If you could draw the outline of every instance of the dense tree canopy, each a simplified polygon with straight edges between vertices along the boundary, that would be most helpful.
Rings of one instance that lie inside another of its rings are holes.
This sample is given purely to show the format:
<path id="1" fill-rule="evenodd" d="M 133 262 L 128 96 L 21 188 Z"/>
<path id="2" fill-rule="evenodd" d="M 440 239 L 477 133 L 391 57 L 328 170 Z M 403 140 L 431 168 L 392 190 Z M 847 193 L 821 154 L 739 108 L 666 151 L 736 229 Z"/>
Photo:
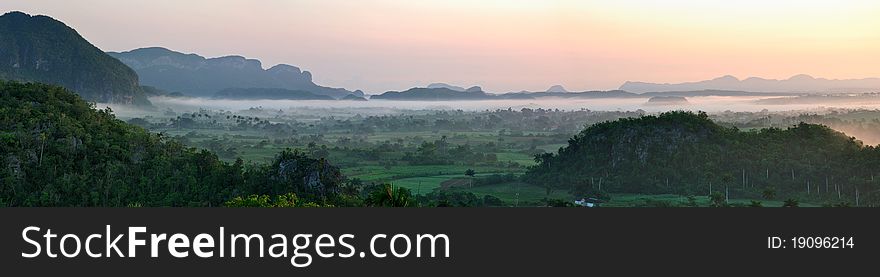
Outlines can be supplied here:
<path id="1" fill-rule="evenodd" d="M 711 121 L 705 113 L 669 112 L 656 116 L 646 116 L 594 124 L 570 139 L 569 144 L 557 153 L 539 155 L 535 158 L 539 164 L 530 169 L 524 178 L 529 182 L 557 189 L 566 189 L 579 194 L 594 194 L 600 191 L 651 193 L 673 193 L 691 195 L 707 195 L 727 189 L 738 196 L 759 198 L 763 195 L 778 197 L 801 197 L 827 201 L 855 202 L 857 193 L 862 204 L 880 201 L 876 192 L 880 187 L 875 176 L 880 170 L 880 151 L 876 147 L 864 146 L 861 142 L 824 126 L 803 123 L 784 129 L 774 128 L 746 131 L 720 126 Z"/>
<path id="2" fill-rule="evenodd" d="M 337 192 L 345 179 L 337 168 L 322 159 L 314 159 L 296 151 L 286 151 L 278 154 L 274 162 L 269 164 L 246 164 L 240 160 L 230 163 L 223 162 L 212 152 L 194 149 L 116 119 L 109 109 L 99 110 L 66 89 L 49 85 L 0 82 L 0 181 L 0 204 L 8 206 L 219 206 L 236 196 L 249 195 L 281 195 L 293 192 L 310 201 L 326 204 L 340 197 Z"/>

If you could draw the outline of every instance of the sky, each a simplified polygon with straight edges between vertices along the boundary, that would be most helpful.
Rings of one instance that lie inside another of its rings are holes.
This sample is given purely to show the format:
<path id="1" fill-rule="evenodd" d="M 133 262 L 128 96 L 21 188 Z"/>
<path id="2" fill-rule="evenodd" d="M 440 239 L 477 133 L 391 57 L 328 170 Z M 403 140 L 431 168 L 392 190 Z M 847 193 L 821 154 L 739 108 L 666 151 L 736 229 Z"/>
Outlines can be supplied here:
<path id="1" fill-rule="evenodd" d="M 672 83 L 709 79 L 724 75 L 785 79 L 798 73 L 829 78 L 880 77 L 880 1 L 838 0 L 671 0 L 667 1 L 627 0 L 602 1 L 550 0 L 285 0 L 126 0 L 1 0 L 0 13 L 14 10 L 51 16 L 71 26 L 92 43 L 106 51 L 124 51 L 153 45 L 209 57 L 240 55 L 261 60 L 266 68 L 283 62 L 311 71 L 317 84 L 378 93 L 441 82 L 463 86 L 480 85 L 487 91 L 500 92 L 527 90 L 542 91 L 557 83 L 572 91 L 616 89 L 625 81 Z"/>

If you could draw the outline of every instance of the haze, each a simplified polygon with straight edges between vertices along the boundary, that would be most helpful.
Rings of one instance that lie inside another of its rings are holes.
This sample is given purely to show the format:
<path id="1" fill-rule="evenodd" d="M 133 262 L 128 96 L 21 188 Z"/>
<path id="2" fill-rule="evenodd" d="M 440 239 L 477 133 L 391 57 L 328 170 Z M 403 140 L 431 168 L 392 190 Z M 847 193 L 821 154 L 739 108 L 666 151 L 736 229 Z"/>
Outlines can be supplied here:
<path id="1" fill-rule="evenodd" d="M 373 100 L 365 102 L 355 101 L 289 100 L 233 100 L 198 98 L 155 97 L 150 100 L 159 108 L 148 112 L 122 105 L 98 103 L 97 108 L 111 107 L 116 114 L 122 118 L 140 117 L 146 114 L 161 114 L 168 109 L 178 112 L 196 112 L 202 109 L 213 110 L 240 111 L 255 108 L 261 108 L 269 110 L 290 110 L 303 109 L 308 110 L 307 114 L 318 114 L 315 110 L 328 110 L 323 115 L 330 115 L 343 111 L 348 114 L 375 115 L 385 115 L 410 112 L 445 110 L 480 111 L 502 109 L 509 109 L 519 110 L 523 108 L 538 109 L 557 109 L 571 111 L 585 109 L 597 111 L 632 111 L 641 110 L 652 113 L 656 113 L 673 110 L 702 111 L 716 113 L 728 111 L 747 112 L 757 112 L 761 111 L 778 112 L 792 111 L 807 112 L 824 111 L 830 109 L 880 109 L 880 102 L 817 104 L 763 104 L 758 101 L 764 97 L 748 97 L 742 96 L 734 97 L 710 96 L 708 97 L 688 97 L 688 105 L 648 105 L 645 98 L 622 99 L 618 98 L 580 99 L 545 98 L 539 99 L 517 100 L 444 101 L 403 101 Z"/>
<path id="2" fill-rule="evenodd" d="M 0 11 L 20 10 L 29 13 L 49 15 L 64 21 L 104 51 L 123 51 L 151 45 L 213 57 L 234 54 L 261 59 L 266 67 L 282 62 L 313 71 L 317 83 L 376 93 L 441 82 L 465 86 L 480 85 L 490 91 L 542 90 L 559 83 L 570 90 L 615 89 L 627 80 L 655 82 L 677 82 L 708 79 L 727 74 L 783 79 L 801 73 L 830 78 L 851 78 L 874 77 L 880 57 L 880 1 L 735 1 L 701 0 L 657 1 L 440 1 L 326 1 L 259 1 L 205 0 L 183 1 L 159 0 L 141 1 L 85 0 L 81 1 L 7 0 L 0 2 Z"/>

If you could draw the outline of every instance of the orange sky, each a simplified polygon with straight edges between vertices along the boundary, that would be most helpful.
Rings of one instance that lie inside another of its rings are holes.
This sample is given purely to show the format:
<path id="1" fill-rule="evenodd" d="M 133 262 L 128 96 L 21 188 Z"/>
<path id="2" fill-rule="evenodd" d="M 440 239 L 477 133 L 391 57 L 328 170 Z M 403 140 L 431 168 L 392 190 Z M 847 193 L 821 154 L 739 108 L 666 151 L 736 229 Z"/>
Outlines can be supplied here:
<path id="1" fill-rule="evenodd" d="M 420 1 L 406 0 L 237 1 L 229 0 L 122 0 L 2 0 L 0 9 L 50 15 L 67 23 L 100 48 L 111 52 L 156 45 L 209 56 L 238 54 L 263 60 L 265 67 L 284 62 L 312 71 L 318 83 L 376 93 L 388 90 L 400 90 L 433 82 L 446 82 L 463 86 L 480 85 L 492 92 L 540 90 L 560 83 L 570 90 L 614 89 L 625 81 L 677 82 L 707 79 L 728 74 L 743 77 L 785 78 L 801 73 L 830 78 L 880 77 L 880 1 L 757 1 L 683 0 L 653 1 L 451 0 Z"/>

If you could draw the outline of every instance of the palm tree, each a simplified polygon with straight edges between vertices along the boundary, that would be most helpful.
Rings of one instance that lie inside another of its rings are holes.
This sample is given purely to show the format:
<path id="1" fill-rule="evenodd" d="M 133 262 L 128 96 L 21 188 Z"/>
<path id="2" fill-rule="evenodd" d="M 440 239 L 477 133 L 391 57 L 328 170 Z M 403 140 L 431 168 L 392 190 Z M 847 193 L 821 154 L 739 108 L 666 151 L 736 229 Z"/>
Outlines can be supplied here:
<path id="1" fill-rule="evenodd" d="M 405 188 L 398 188 L 395 190 L 392 184 L 383 184 L 381 188 L 373 190 L 369 195 L 367 199 L 367 204 L 372 206 L 383 207 L 406 207 L 410 205 L 412 195 L 409 190 Z"/>
<path id="2" fill-rule="evenodd" d="M 471 187 L 473 187 L 473 178 L 474 178 L 476 173 L 475 172 L 473 169 L 467 169 L 465 173 L 465 175 L 470 177 L 469 182 L 470 180 L 469 185 Z"/>
<path id="3" fill-rule="evenodd" d="M 765 199 L 770 200 L 774 199 L 776 196 L 776 189 L 773 187 L 768 187 L 763 190 L 762 195 Z"/>
<path id="4" fill-rule="evenodd" d="M 466 176 L 473 177 L 475 176 L 475 171 L 472 169 L 467 169 L 465 173 Z"/>

